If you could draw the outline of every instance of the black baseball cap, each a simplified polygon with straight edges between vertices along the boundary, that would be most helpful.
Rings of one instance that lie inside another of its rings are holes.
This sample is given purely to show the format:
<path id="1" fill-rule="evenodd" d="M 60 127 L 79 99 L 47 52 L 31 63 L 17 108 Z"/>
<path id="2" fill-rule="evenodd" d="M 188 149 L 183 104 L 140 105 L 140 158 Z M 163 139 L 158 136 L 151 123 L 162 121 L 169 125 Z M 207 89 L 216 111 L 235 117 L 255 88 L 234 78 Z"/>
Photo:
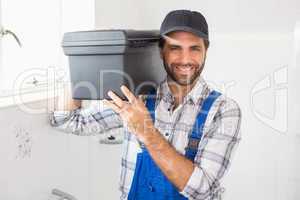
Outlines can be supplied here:
<path id="1" fill-rule="evenodd" d="M 173 31 L 184 31 L 192 33 L 206 40 L 209 40 L 208 27 L 208 25 L 205 18 L 200 12 L 188 10 L 175 10 L 168 13 L 162 23 L 160 29 L 160 36 L 162 37 Z"/>

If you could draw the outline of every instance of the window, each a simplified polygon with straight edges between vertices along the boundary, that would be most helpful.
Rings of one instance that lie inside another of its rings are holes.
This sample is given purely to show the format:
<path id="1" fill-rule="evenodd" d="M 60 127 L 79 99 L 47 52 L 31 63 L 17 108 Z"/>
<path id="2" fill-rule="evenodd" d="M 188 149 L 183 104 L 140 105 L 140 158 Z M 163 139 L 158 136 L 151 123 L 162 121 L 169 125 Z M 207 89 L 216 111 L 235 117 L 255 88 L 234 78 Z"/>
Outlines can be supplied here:
<path id="1" fill-rule="evenodd" d="M 0 0 L 0 28 L 14 32 L 21 42 L 22 47 L 20 47 L 13 36 L 9 34 L 0 37 L 0 97 L 4 95 L 14 94 L 16 86 L 24 91 L 30 91 L 46 86 L 49 80 L 49 73 L 64 72 L 68 73 L 68 65 L 67 58 L 63 53 L 61 42 L 64 32 L 73 31 L 94 29 L 94 0 L 81 0 L 77 1 L 65 0 L 30 0 L 26 1 L 12 0 Z"/>

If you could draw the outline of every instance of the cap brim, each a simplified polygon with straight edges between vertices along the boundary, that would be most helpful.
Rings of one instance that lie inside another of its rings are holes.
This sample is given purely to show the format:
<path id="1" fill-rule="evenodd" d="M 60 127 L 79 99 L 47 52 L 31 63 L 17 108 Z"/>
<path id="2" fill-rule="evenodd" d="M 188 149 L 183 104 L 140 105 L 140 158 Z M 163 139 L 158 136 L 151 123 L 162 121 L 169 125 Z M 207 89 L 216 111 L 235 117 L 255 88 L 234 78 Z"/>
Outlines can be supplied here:
<path id="1" fill-rule="evenodd" d="M 161 33 L 160 34 L 161 37 L 163 37 L 172 32 L 179 31 L 183 31 L 192 33 L 199 37 L 203 38 L 204 39 L 208 40 L 208 38 L 207 34 L 206 34 L 202 32 L 186 26 L 176 26 L 174 27 L 173 27 Z"/>

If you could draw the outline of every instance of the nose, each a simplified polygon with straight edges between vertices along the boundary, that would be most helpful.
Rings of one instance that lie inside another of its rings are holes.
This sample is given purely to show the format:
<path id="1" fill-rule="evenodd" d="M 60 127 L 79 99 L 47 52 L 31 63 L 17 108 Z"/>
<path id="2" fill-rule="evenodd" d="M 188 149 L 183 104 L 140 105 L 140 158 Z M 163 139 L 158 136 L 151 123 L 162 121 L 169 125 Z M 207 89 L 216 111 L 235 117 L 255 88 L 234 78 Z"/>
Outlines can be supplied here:
<path id="1" fill-rule="evenodd" d="M 185 64 L 190 63 L 191 59 L 191 56 L 189 51 L 187 50 L 183 50 L 180 56 L 180 59 L 183 64 Z"/>

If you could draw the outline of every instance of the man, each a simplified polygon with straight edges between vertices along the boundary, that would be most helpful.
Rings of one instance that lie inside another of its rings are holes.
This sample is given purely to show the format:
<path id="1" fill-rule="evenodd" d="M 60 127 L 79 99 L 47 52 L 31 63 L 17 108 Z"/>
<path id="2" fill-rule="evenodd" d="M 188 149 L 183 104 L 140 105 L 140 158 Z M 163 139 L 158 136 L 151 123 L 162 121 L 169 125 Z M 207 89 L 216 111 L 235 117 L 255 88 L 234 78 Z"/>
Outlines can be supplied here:
<path id="1" fill-rule="evenodd" d="M 53 125 L 79 134 L 92 127 L 99 127 L 103 131 L 124 125 L 124 149 L 122 160 L 120 183 L 121 199 L 156 199 L 197 199 L 201 200 L 221 198 L 222 189 L 221 179 L 228 170 L 232 159 L 232 155 L 240 140 L 241 111 L 237 103 L 233 100 L 223 95 L 209 87 L 201 75 L 205 62 L 207 51 L 209 45 L 208 26 L 204 17 L 200 12 L 185 10 L 176 10 L 169 13 L 165 18 L 160 29 L 161 38 L 160 43 L 160 52 L 167 75 L 166 79 L 150 94 L 144 99 L 136 97 L 127 87 L 121 85 L 121 90 L 127 98 L 127 101 L 122 100 L 111 91 L 107 94 L 112 98 L 103 102 L 108 106 L 110 111 L 91 111 L 87 114 L 78 108 L 71 112 L 67 118 L 59 117 L 54 113 L 51 121 Z M 115 122 L 111 127 L 107 121 Z"/>

